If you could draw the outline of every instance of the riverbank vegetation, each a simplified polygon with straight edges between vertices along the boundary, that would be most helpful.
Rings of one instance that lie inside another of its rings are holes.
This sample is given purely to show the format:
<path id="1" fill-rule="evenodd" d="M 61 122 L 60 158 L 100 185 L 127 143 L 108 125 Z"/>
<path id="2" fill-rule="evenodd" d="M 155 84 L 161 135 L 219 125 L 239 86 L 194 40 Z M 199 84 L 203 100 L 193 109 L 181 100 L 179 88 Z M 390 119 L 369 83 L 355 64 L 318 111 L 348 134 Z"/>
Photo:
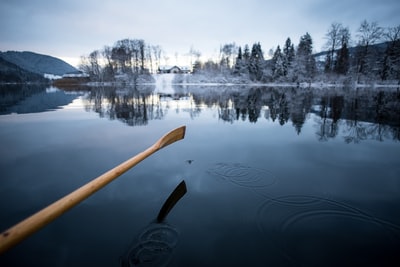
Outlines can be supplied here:
<path id="1" fill-rule="evenodd" d="M 191 48 L 189 53 L 194 59 L 192 67 L 192 75 L 180 75 L 175 78 L 175 83 L 195 83 L 210 82 L 243 84 L 254 83 L 286 83 L 295 84 L 320 82 L 324 83 L 348 85 L 353 84 L 370 84 L 376 82 L 389 85 L 400 84 L 400 26 L 384 28 L 375 23 L 364 20 L 360 25 L 353 38 L 349 29 L 340 23 L 333 22 L 328 29 L 325 36 L 326 42 L 324 51 L 315 54 L 311 33 L 305 33 L 296 45 L 289 36 L 284 43 L 266 53 L 262 48 L 262 43 L 256 42 L 251 45 L 238 46 L 234 42 L 222 45 L 220 49 L 220 55 L 218 59 L 210 59 L 204 62 L 200 60 L 201 53 Z M 151 45 L 140 39 L 125 39 L 117 41 L 113 46 L 106 46 L 81 58 L 80 69 L 90 75 L 90 80 L 96 82 L 111 82 L 120 81 L 137 83 L 141 81 L 151 82 L 150 74 L 156 73 L 160 66 L 164 53 L 160 45 Z"/>

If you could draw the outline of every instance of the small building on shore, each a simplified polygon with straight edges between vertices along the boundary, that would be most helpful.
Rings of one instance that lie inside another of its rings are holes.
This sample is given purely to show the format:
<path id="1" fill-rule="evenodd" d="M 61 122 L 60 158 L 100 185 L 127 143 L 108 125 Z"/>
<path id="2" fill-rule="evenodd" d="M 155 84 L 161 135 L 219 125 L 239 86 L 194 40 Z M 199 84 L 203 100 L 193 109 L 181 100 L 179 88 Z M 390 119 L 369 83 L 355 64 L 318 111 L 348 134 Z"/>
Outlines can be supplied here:
<path id="1" fill-rule="evenodd" d="M 165 73 L 181 74 L 185 74 L 190 73 L 190 68 L 186 66 L 175 66 L 177 65 L 171 66 L 166 65 L 162 66 L 159 66 L 158 71 L 158 73 L 162 74 Z"/>
<path id="2" fill-rule="evenodd" d="M 64 78 L 87 78 L 91 77 L 87 74 L 83 72 L 78 70 L 79 71 L 70 72 L 66 73 L 61 77 Z"/>

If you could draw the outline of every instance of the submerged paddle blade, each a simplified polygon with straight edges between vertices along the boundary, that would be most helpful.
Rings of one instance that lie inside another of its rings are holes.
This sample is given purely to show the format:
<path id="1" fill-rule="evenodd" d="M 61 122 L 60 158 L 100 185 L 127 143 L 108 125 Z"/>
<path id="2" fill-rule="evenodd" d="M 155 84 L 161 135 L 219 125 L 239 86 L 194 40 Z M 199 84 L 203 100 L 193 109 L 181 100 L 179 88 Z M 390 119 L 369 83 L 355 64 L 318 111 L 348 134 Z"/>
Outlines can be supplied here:
<path id="1" fill-rule="evenodd" d="M 171 210 L 180 199 L 186 194 L 187 190 L 186 185 L 184 179 L 174 190 L 167 199 L 160 210 L 158 215 L 157 218 L 157 222 L 159 223 L 163 221 Z"/>

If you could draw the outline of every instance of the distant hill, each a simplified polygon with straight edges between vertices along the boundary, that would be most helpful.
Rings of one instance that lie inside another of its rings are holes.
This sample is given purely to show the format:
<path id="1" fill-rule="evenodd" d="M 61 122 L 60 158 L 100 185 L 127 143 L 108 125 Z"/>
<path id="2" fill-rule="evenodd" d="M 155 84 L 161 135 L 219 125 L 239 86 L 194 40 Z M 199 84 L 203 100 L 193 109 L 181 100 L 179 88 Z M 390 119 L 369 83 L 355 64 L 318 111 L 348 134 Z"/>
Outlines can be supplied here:
<path id="1" fill-rule="evenodd" d="M 25 70 L 14 64 L 10 62 L 5 60 L 1 57 L 0 58 L 0 83 L 21 83 L 34 82 L 38 82 L 42 83 L 47 81 L 43 76 L 43 75 L 35 73 Z"/>
<path id="2" fill-rule="evenodd" d="M 23 51 L 25 52 L 10 51 L 5 52 L 0 52 L 0 57 L 7 61 L 16 65 L 21 68 L 30 72 L 36 73 L 41 75 L 48 74 L 60 75 L 61 76 L 67 73 L 77 71 L 77 69 L 60 59 L 51 56 L 39 54 L 31 52 Z"/>
<path id="3" fill-rule="evenodd" d="M 374 44 L 369 46 L 371 50 L 374 50 L 375 52 L 376 53 L 381 54 L 385 53 L 385 49 L 386 51 L 388 44 L 389 46 L 388 42 L 384 42 L 382 43 Z M 326 56 L 329 52 L 330 51 L 320 51 L 322 52 L 315 53 L 313 56 L 316 58 L 321 58 L 321 60 L 325 60 Z M 357 49 L 359 49 L 363 46 L 356 46 L 354 47 L 350 47 L 348 48 L 349 50 L 350 57 L 355 56 L 356 52 L 357 54 Z M 341 49 L 336 49 L 335 52 L 339 51 Z"/>

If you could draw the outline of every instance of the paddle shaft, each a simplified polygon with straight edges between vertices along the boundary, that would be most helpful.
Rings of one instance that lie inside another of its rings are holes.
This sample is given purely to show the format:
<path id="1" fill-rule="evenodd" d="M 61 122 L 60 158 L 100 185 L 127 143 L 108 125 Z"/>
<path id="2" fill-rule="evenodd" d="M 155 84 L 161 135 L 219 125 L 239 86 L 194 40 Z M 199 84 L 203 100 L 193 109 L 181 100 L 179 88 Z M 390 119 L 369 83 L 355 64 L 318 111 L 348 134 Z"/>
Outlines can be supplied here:
<path id="1" fill-rule="evenodd" d="M 185 125 L 170 132 L 157 141 L 154 145 L 103 174 L 69 194 L 29 217 L 12 227 L 2 233 L 0 237 L 0 254 L 1 254 L 27 237 L 40 229 L 70 209 L 106 185 L 155 152 L 168 145 L 174 142 L 184 138 L 185 130 Z"/>

